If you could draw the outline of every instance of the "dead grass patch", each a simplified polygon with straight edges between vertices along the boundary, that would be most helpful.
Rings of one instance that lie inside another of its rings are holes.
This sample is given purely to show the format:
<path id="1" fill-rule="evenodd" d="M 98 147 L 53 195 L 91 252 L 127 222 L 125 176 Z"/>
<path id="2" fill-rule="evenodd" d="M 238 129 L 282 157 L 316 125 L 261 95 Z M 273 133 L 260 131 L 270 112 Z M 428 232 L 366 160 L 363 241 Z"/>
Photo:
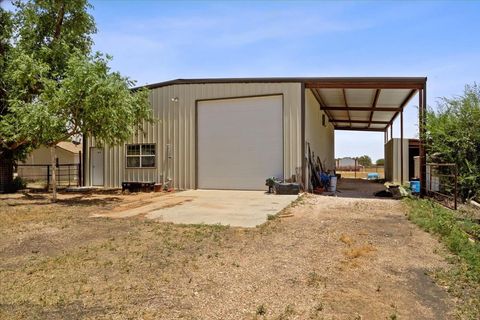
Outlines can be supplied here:
<path id="1" fill-rule="evenodd" d="M 306 195 L 289 208 L 287 214 L 294 214 L 291 219 L 274 219 L 255 228 L 236 228 L 219 225 L 179 225 L 132 217 L 123 219 L 91 218 L 94 214 L 130 201 L 149 201 L 152 195 L 121 195 L 119 200 L 105 206 L 100 202 L 82 202 L 77 205 L 51 204 L 48 197 L 31 199 L 0 195 L 0 283 L 0 319 L 273 319 L 314 319 L 351 318 L 357 311 L 366 319 L 387 319 L 391 310 L 385 310 L 395 294 L 399 314 L 406 319 L 421 319 L 432 318 L 428 312 L 433 309 L 438 320 L 449 311 L 440 297 L 418 300 L 435 285 L 427 281 L 424 287 L 412 287 L 409 282 L 412 267 L 438 266 L 440 262 L 431 249 L 438 243 L 426 234 L 415 231 L 406 219 L 390 220 L 391 214 L 403 219 L 404 213 L 398 203 L 386 210 L 383 200 L 364 203 L 378 212 L 378 218 L 372 215 L 359 219 L 366 209 L 354 205 L 358 200 Z M 369 232 L 369 239 L 359 236 L 359 232 Z M 407 271 L 392 276 L 391 269 Z M 382 284 L 382 295 L 375 290 L 378 283 Z M 372 256 L 375 249 L 385 254 Z M 383 230 L 379 235 L 371 230 Z M 392 235 L 386 240 L 384 233 Z"/>
<path id="2" fill-rule="evenodd" d="M 342 234 L 339 239 L 340 241 L 349 246 L 350 246 L 355 242 L 350 236 L 343 234 Z"/>
<path id="3" fill-rule="evenodd" d="M 345 256 L 349 259 L 355 259 L 366 256 L 375 251 L 376 251 L 376 248 L 369 244 L 365 245 L 359 246 L 353 247 L 343 252 Z"/>

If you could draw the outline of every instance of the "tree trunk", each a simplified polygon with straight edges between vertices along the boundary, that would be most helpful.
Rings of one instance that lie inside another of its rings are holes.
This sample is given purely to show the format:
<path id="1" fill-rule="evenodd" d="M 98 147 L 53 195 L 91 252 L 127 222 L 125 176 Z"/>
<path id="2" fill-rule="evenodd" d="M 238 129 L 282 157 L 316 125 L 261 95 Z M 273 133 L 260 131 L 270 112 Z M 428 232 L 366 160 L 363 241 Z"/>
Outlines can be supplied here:
<path id="1" fill-rule="evenodd" d="M 13 188 L 12 184 L 13 180 L 13 163 L 14 165 L 13 157 L 11 151 L 7 150 L 0 150 L 0 193 L 13 192 Z"/>
<path id="2" fill-rule="evenodd" d="M 56 147 L 55 145 L 50 147 L 51 159 L 51 168 L 52 168 L 51 173 L 51 177 L 52 195 L 52 202 L 56 202 L 57 200 L 57 194 L 56 175 Z"/>

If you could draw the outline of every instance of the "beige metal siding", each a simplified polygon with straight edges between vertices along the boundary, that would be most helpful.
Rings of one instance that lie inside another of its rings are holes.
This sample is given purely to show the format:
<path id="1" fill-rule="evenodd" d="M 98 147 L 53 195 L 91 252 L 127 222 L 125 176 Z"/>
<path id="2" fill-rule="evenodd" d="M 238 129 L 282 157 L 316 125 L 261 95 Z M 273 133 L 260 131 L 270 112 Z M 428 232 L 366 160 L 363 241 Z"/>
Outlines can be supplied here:
<path id="1" fill-rule="evenodd" d="M 149 181 L 162 182 L 164 177 L 172 179 L 176 189 L 192 189 L 196 187 L 195 175 L 196 165 L 196 126 L 196 101 L 201 100 L 277 94 L 283 94 L 284 100 L 284 174 L 286 178 L 295 174 L 295 169 L 301 165 L 301 83 L 219 83 L 215 84 L 185 84 L 173 85 L 152 89 L 150 93 L 150 99 L 153 109 L 153 114 L 156 120 L 154 124 L 145 124 L 143 133 L 139 132 L 127 141 L 127 143 L 157 143 L 156 168 L 148 169 L 125 169 L 125 146 L 105 146 L 105 187 L 120 187 L 122 181 Z M 86 185 L 90 185 L 90 174 L 89 147 L 95 146 L 95 139 L 87 139 L 85 171 L 86 177 Z M 167 144 L 171 144 L 171 153 L 172 159 L 168 160 L 167 152 Z M 178 97 L 177 102 L 171 100 Z M 169 168 L 167 173 L 167 163 Z"/>
<path id="2" fill-rule="evenodd" d="M 318 156 L 327 170 L 335 170 L 334 145 L 334 127 L 329 121 L 324 112 L 320 108 L 319 104 L 310 89 L 305 90 L 305 107 L 306 111 L 305 128 L 305 140 L 310 146 L 310 150 L 315 153 L 315 158 Z M 325 126 L 322 125 L 322 116 L 325 115 Z M 306 152 L 308 156 L 308 148 Z"/>
<path id="3" fill-rule="evenodd" d="M 397 138 L 393 138 L 388 141 L 385 145 L 385 180 L 396 183 L 400 183 L 401 177 L 401 139 Z M 404 139 L 403 144 L 403 167 L 404 179 L 403 183 L 407 183 L 409 179 L 409 139 Z"/>

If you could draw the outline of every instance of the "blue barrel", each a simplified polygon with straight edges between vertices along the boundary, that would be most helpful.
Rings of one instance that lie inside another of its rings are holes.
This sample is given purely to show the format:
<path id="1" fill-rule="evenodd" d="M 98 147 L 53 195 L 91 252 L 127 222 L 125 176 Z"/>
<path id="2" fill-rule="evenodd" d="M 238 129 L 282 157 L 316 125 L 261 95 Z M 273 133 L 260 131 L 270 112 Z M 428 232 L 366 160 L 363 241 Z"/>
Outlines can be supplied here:
<path id="1" fill-rule="evenodd" d="M 420 181 L 416 180 L 412 181 L 410 181 L 410 187 L 412 191 L 412 193 L 420 193 Z"/>
<path id="2" fill-rule="evenodd" d="M 379 174 L 377 173 L 368 173 L 367 176 L 367 180 L 375 180 L 379 179 Z"/>

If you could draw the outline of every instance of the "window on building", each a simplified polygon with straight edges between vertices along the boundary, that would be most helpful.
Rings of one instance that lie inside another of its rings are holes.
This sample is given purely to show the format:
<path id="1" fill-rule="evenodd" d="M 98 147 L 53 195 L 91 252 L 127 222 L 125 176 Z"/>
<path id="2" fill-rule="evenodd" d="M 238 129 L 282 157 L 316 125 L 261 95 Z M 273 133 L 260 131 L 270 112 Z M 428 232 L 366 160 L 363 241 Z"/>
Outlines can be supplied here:
<path id="1" fill-rule="evenodd" d="M 326 124 L 326 118 L 325 114 L 322 114 L 322 124 L 325 128 Z"/>
<path id="2" fill-rule="evenodd" d="M 155 167 L 156 144 L 133 144 L 131 145 L 127 145 L 126 160 L 126 168 L 150 168 Z"/>

